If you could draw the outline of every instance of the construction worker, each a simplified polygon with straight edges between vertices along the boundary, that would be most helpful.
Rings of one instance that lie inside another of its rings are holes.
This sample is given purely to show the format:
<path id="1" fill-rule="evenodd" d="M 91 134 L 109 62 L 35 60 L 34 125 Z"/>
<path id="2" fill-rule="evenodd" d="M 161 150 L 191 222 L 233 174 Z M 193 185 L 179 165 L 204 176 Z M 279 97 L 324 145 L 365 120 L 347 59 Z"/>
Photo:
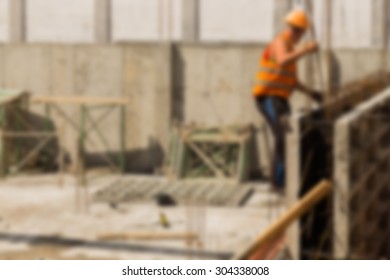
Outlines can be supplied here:
<path id="1" fill-rule="evenodd" d="M 286 27 L 266 48 L 260 60 L 260 69 L 256 76 L 256 84 L 253 89 L 253 93 L 259 110 L 264 117 L 271 129 L 275 139 L 275 148 L 272 166 L 272 184 L 275 189 L 279 191 L 284 190 L 285 180 L 285 135 L 288 128 L 287 119 L 290 113 L 289 99 L 294 90 L 298 90 L 317 101 L 321 103 L 322 99 L 321 93 L 310 89 L 305 86 L 298 80 L 297 73 L 297 61 L 306 55 L 318 51 L 318 44 L 315 42 L 310 42 L 299 48 L 295 48 L 298 44 L 308 28 L 310 28 L 310 22 L 304 11 L 300 10 L 294 10 L 286 16 Z"/>

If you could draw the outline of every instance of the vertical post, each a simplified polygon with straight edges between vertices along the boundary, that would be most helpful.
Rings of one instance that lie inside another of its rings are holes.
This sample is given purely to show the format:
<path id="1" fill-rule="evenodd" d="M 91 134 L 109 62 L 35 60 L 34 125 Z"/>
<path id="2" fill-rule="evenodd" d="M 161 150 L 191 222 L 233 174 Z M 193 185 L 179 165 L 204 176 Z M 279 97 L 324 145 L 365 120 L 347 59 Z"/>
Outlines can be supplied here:
<path id="1" fill-rule="evenodd" d="M 249 153 L 248 155 L 249 149 L 249 139 L 246 137 L 242 139 L 238 145 L 239 147 L 238 167 L 236 176 L 237 178 L 237 183 L 241 183 L 247 179 L 248 175 L 247 169 L 248 167 Z"/>
<path id="2" fill-rule="evenodd" d="M 333 249 L 334 259 L 347 259 L 350 248 L 350 234 L 349 230 L 350 226 L 349 222 L 350 220 L 349 206 L 350 196 L 349 192 L 350 180 L 350 141 L 350 135 L 349 122 L 341 118 L 335 125 L 334 144 L 334 168 L 335 172 L 334 177 L 335 190 L 333 194 L 334 199 L 333 210 L 333 216 L 334 223 L 333 232 Z"/>
<path id="3" fill-rule="evenodd" d="M 376 5 L 380 7 L 378 7 L 374 8 L 374 13 L 377 12 L 375 13 L 373 18 L 374 20 L 373 25 L 374 29 L 376 25 L 382 26 L 382 31 L 381 35 L 383 36 L 381 45 L 382 47 L 382 55 L 381 59 L 382 63 L 382 71 L 386 71 L 388 67 L 387 56 L 388 49 L 389 45 L 390 33 L 389 35 L 390 29 L 390 21 L 387 15 L 390 11 L 390 7 L 389 2 L 388 0 L 382 0 L 382 2 L 378 2 L 380 1 L 378 0 L 375 1 L 380 3 Z M 381 23 L 381 24 L 374 21 L 379 17 L 381 17 L 382 22 Z M 374 45 L 379 42 L 374 41 Z"/>
<path id="4" fill-rule="evenodd" d="M 45 106 L 45 128 L 46 132 L 49 132 L 51 129 L 50 119 L 51 117 L 51 108 L 49 103 L 46 103 Z"/>
<path id="5" fill-rule="evenodd" d="M 9 1 L 9 41 L 12 43 L 18 43 L 25 42 L 26 40 L 26 0 L 13 0 Z"/>
<path id="6" fill-rule="evenodd" d="M 332 80 L 332 26 L 332 15 L 333 9 L 332 0 L 326 0 L 325 3 L 325 14 L 326 46 L 326 60 L 327 68 L 326 66 L 327 71 L 327 75 L 326 91 L 327 89 L 326 99 L 327 103 L 330 101 L 333 81 Z"/>
<path id="7" fill-rule="evenodd" d="M 86 110 L 86 109 L 85 105 L 81 105 L 80 110 L 81 115 L 80 113 L 79 142 L 79 171 L 79 181 L 81 186 L 85 186 L 86 182 L 85 165 L 85 135 L 86 137 L 85 130 Z"/>
<path id="8" fill-rule="evenodd" d="M 199 32 L 200 32 L 199 27 L 199 16 L 200 0 L 185 0 L 187 1 L 182 1 L 182 39 L 185 41 L 190 42 L 194 42 L 198 40 L 200 35 Z"/>
<path id="9" fill-rule="evenodd" d="M 112 5 L 111 0 L 95 0 L 95 41 L 98 43 L 108 43 L 110 42 L 112 38 L 112 33 L 111 35 L 112 30 L 111 26 L 112 24 L 111 19 L 112 21 L 111 14 L 112 16 L 111 5 Z"/>
<path id="10" fill-rule="evenodd" d="M 8 170 L 8 164 L 6 155 L 7 149 L 7 141 L 5 137 L 4 138 L 4 133 L 6 130 L 6 124 L 7 126 L 6 117 L 6 107 L 1 105 L 0 110 L 0 178 L 4 178 L 7 174 Z"/>
<path id="11" fill-rule="evenodd" d="M 0 128 L 0 178 L 4 178 L 6 176 L 6 172 L 4 152 L 5 149 L 4 148 L 5 140 L 3 134 L 3 128 Z"/>
<path id="12" fill-rule="evenodd" d="M 290 0 L 274 0 L 275 5 L 274 10 L 274 34 L 281 32 L 281 31 L 285 25 L 285 18 L 288 13 L 292 8 L 292 1 Z"/>
<path id="13" fill-rule="evenodd" d="M 84 156 L 85 142 L 84 144 L 85 136 L 85 120 L 86 116 L 85 107 L 83 104 L 79 104 L 77 108 L 78 125 L 77 146 L 76 165 L 76 169 L 75 171 L 77 179 L 76 190 L 76 201 L 77 209 L 79 210 L 84 208 L 86 199 L 86 184 L 84 160 L 85 160 Z"/>
<path id="14" fill-rule="evenodd" d="M 168 153 L 169 134 L 172 122 L 172 104 L 173 81 L 172 77 L 173 65 L 173 48 L 172 44 L 162 44 L 156 61 L 158 68 L 157 68 L 161 75 L 159 75 L 157 81 L 158 85 L 155 95 L 154 105 L 156 109 L 155 120 L 155 126 L 156 136 L 159 140 L 160 145 L 165 154 L 169 154 Z"/>
<path id="15" fill-rule="evenodd" d="M 164 38 L 164 14 L 165 16 L 164 9 L 164 0 L 158 0 L 158 34 L 159 38 L 158 38 L 160 42 L 162 42 Z"/>
<path id="16" fill-rule="evenodd" d="M 294 117 L 290 118 L 290 123 L 291 131 L 287 134 L 286 145 L 286 167 L 287 165 L 286 174 L 286 199 L 287 207 L 292 207 L 299 199 L 299 194 L 301 187 L 302 178 L 301 177 L 302 172 L 301 167 L 301 158 L 300 154 L 301 146 L 301 127 L 300 123 L 301 119 L 299 115 Z M 293 223 L 289 228 L 287 232 L 287 244 L 290 255 L 292 259 L 300 259 L 301 253 L 301 238 L 300 221 L 298 220 Z"/>
<path id="17" fill-rule="evenodd" d="M 65 163 L 65 154 L 64 150 L 65 148 L 64 140 L 65 136 L 65 123 L 63 120 L 59 128 L 57 136 L 58 140 L 59 151 L 58 162 L 59 180 L 59 184 L 61 188 L 64 186 Z"/>
<path id="18" fill-rule="evenodd" d="M 372 9 L 372 14 L 371 31 L 371 45 L 374 47 L 383 48 L 385 44 L 386 37 L 388 36 L 386 33 L 386 12 L 387 1 L 389 0 L 373 0 L 371 1 Z"/>
<path id="19" fill-rule="evenodd" d="M 168 19 L 167 26 L 167 40 L 168 42 L 172 42 L 173 40 L 173 4 L 172 0 L 167 0 L 168 7 L 167 8 L 167 21 Z"/>
<path id="20" fill-rule="evenodd" d="M 322 80 L 322 76 L 320 59 L 321 59 L 319 56 L 315 57 L 311 56 L 306 58 L 305 67 L 305 72 L 306 82 L 310 87 L 314 88 L 315 81 L 314 78 L 314 73 L 316 73 L 315 64 L 315 60 L 317 57 L 318 61 L 318 75 L 320 75 L 320 79 L 318 80 Z M 305 5 L 306 11 L 310 18 L 311 22 L 311 29 L 309 32 L 310 40 L 317 40 L 316 35 L 314 23 L 314 10 L 312 0 L 305 0 Z M 308 98 L 306 106 L 309 111 L 310 109 L 313 101 L 312 100 Z M 324 86 L 323 84 L 320 86 Z M 319 82 L 322 83 L 322 81 Z"/>
<path id="21" fill-rule="evenodd" d="M 125 173 L 126 169 L 126 105 L 120 105 L 120 119 L 121 123 L 120 128 L 120 138 L 121 144 L 120 142 L 121 148 L 119 163 L 120 169 L 122 173 Z"/>
<path id="22" fill-rule="evenodd" d="M 89 206 L 90 202 L 89 197 L 89 193 L 88 184 L 86 176 L 86 168 L 85 163 L 86 165 L 85 152 L 85 141 L 87 136 L 86 131 L 86 124 L 87 112 L 88 108 L 84 105 L 83 104 L 82 108 L 81 132 L 82 132 L 81 146 L 82 164 L 82 184 L 84 191 L 84 201 L 85 211 L 88 212 L 89 210 Z"/>

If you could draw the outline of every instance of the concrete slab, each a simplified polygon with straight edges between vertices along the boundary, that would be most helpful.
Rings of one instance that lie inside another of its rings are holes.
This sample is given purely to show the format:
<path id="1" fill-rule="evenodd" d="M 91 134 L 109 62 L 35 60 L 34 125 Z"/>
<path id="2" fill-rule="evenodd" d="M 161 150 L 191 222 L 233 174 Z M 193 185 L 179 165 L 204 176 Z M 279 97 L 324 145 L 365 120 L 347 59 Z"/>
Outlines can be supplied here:
<path id="1" fill-rule="evenodd" d="M 112 209 L 109 205 L 92 203 L 87 213 L 76 211 L 74 196 L 75 189 L 73 177 L 67 177 L 65 187 L 60 189 L 56 183 L 56 176 L 44 176 L 11 178 L 0 183 L 0 259 L 186 259 L 190 258 L 203 259 L 227 258 L 231 253 L 251 240 L 279 214 L 282 208 L 280 200 L 274 195 L 269 193 L 266 186 L 257 186 L 255 194 L 247 205 L 241 208 L 209 207 L 204 209 L 183 207 L 162 208 L 152 203 L 136 203 Z M 183 241 L 156 241 L 150 242 L 142 241 L 100 241 L 97 236 L 104 233 L 148 231 L 159 232 L 172 232 L 185 231 L 191 229 L 203 237 L 204 247 L 190 250 Z M 108 176 L 92 182 L 89 191 L 94 192 L 118 178 L 117 176 Z M 165 213 L 171 225 L 169 229 L 163 228 L 158 221 L 161 212 Z"/>

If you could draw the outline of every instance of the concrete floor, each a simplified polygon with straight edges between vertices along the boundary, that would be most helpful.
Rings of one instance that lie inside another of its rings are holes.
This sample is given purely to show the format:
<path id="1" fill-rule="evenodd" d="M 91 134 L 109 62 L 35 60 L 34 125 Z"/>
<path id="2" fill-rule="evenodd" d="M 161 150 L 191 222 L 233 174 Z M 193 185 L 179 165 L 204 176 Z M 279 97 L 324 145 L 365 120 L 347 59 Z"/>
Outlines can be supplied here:
<path id="1" fill-rule="evenodd" d="M 155 202 L 123 205 L 114 208 L 106 204 L 91 202 L 88 211 L 77 210 L 75 195 L 75 180 L 70 176 L 66 176 L 64 188 L 59 187 L 57 177 L 53 175 L 46 176 L 30 176 L 9 178 L 0 183 L 0 259 L 224 259 L 250 241 L 282 212 L 282 200 L 269 192 L 266 184 L 258 184 L 254 193 L 245 206 L 238 208 L 196 207 L 180 206 L 169 208 L 160 208 Z M 183 241 L 100 241 L 98 236 L 105 233 L 128 232 L 183 232 L 189 229 L 198 233 L 202 236 L 203 247 L 198 249 L 195 245 L 192 249 Z M 93 193 L 118 179 L 119 177 L 110 175 L 90 181 L 89 193 Z M 160 225 L 159 218 L 161 211 L 167 216 L 171 226 L 168 230 Z M 188 220 L 192 221 L 190 226 Z"/>

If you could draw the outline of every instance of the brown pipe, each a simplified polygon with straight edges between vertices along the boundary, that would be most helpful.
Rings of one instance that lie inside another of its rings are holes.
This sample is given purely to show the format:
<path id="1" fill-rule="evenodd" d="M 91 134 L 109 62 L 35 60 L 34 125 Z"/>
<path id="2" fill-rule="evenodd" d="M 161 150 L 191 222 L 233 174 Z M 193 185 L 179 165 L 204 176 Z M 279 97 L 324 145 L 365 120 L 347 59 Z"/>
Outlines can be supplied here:
<path id="1" fill-rule="evenodd" d="M 258 236 L 255 241 L 243 250 L 238 253 L 234 255 L 233 259 L 238 260 L 245 260 L 249 259 L 255 252 L 259 250 L 268 243 L 273 241 L 277 237 L 281 235 L 293 222 L 303 215 L 314 206 L 324 198 L 331 192 L 332 188 L 331 184 L 328 180 L 323 180 L 317 185 L 307 194 L 303 198 L 297 202 L 277 220 Z"/>

